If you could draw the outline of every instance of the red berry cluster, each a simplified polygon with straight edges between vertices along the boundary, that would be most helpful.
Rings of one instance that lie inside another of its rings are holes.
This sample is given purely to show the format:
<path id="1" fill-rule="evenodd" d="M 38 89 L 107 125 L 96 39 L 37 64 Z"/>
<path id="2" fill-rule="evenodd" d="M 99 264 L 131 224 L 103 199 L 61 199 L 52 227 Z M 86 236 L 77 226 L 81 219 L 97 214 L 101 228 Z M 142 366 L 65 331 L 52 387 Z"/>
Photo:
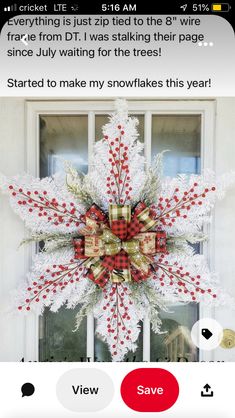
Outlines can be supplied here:
<path id="1" fill-rule="evenodd" d="M 198 192 L 199 184 L 195 182 L 191 188 L 183 193 L 183 195 L 177 187 L 174 191 L 173 195 L 169 198 L 164 198 L 160 196 L 158 205 L 153 207 L 157 212 L 156 218 L 160 221 L 163 226 L 167 226 L 172 227 L 174 223 L 177 218 L 181 218 L 185 219 L 188 217 L 187 214 L 194 206 L 203 206 L 203 199 L 206 198 L 207 194 L 216 190 L 216 187 L 206 188 L 202 191 Z"/>
<path id="2" fill-rule="evenodd" d="M 45 300 L 49 297 L 58 293 L 64 289 L 68 284 L 72 284 L 78 282 L 84 270 L 82 263 L 79 264 L 75 261 L 72 258 L 68 264 L 61 265 L 54 265 L 50 268 L 46 269 L 45 273 L 38 278 L 33 281 L 31 285 L 27 289 L 28 293 L 28 297 L 25 299 L 25 303 L 20 306 L 18 306 L 18 310 L 22 310 L 24 308 L 29 312 L 31 303 L 35 302 L 37 303 Z"/>
<path id="3" fill-rule="evenodd" d="M 162 287 L 166 285 L 174 286 L 178 293 L 182 293 L 187 294 L 191 296 L 192 301 L 197 301 L 197 295 L 208 293 L 211 297 L 216 298 L 216 294 L 214 294 L 210 288 L 204 290 L 201 285 L 201 279 L 202 279 L 200 275 L 192 275 L 181 266 L 176 262 L 171 266 L 166 259 L 166 254 L 162 254 L 159 259 L 155 266 L 155 271 L 158 272 L 158 277 L 154 276 L 155 280 L 159 280 Z"/>
<path id="4" fill-rule="evenodd" d="M 127 286 L 126 288 L 122 283 L 113 285 L 110 291 L 105 289 L 103 291 L 104 295 L 104 299 L 103 310 L 111 313 L 106 318 L 106 323 L 107 331 L 112 339 L 112 350 L 113 348 L 112 356 L 116 356 L 118 353 L 118 347 L 125 344 L 125 340 L 130 341 L 132 332 L 129 322 L 131 318 L 129 312 L 129 306 L 127 305 L 132 305 L 133 303 L 130 299 Z"/>
<path id="5" fill-rule="evenodd" d="M 80 225 L 79 217 L 80 215 L 77 211 L 75 206 L 73 202 L 66 203 L 64 202 L 60 202 L 55 198 L 49 198 L 46 190 L 40 191 L 36 190 L 32 191 L 24 190 L 21 188 L 18 189 L 12 185 L 10 185 L 9 188 L 13 197 L 17 200 L 17 204 L 20 206 L 24 206 L 28 208 L 28 212 L 35 216 L 37 216 L 56 226 L 63 224 L 67 227 L 74 225 L 77 227 Z"/>
<path id="6" fill-rule="evenodd" d="M 130 193 L 132 189 L 130 185 L 130 181 L 128 159 L 128 154 L 129 148 L 124 144 L 123 137 L 125 133 L 122 126 L 118 124 L 119 135 L 114 139 L 109 138 L 107 135 L 103 138 L 108 142 L 109 149 L 109 153 L 110 173 L 106 179 L 107 194 L 109 195 L 109 203 L 124 204 L 131 199 Z"/>

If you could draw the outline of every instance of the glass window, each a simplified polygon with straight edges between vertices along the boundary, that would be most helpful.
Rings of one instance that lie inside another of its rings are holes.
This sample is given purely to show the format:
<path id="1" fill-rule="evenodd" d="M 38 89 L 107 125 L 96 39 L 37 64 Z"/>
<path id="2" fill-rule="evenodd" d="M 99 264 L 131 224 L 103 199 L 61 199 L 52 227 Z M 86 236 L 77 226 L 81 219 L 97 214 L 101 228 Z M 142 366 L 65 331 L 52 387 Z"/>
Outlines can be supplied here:
<path id="1" fill-rule="evenodd" d="M 152 156 L 164 150 L 168 150 L 164 157 L 164 175 L 173 177 L 178 174 L 184 173 L 189 174 L 196 173 L 200 173 L 201 167 L 201 157 L 200 153 L 201 143 L 201 117 L 198 115 L 154 115 L 152 119 Z"/>
<path id="2" fill-rule="evenodd" d="M 95 118 L 95 140 L 98 141 L 103 138 L 103 134 L 102 130 L 103 126 L 109 122 L 109 116 L 107 115 L 96 115 Z"/>
<path id="3" fill-rule="evenodd" d="M 109 116 L 107 115 L 96 115 L 95 118 L 95 137 L 96 141 L 102 139 L 103 135 L 102 131 L 102 127 L 109 122 Z M 138 115 L 134 114 L 136 115 L 131 115 L 137 118 L 139 122 L 138 129 L 139 136 L 138 139 L 142 142 L 144 142 L 144 115 Z"/>
<path id="4" fill-rule="evenodd" d="M 70 161 L 78 170 L 86 173 L 88 168 L 88 119 L 87 115 L 66 116 L 62 115 L 49 115 L 40 117 L 40 177 L 45 177 L 63 169 L 64 160 Z M 39 361 L 86 361 L 86 319 L 83 320 L 79 332 L 72 332 L 75 326 L 75 316 L 80 306 L 73 310 L 69 310 L 63 307 L 56 313 L 53 313 L 47 308 L 40 320 L 39 331 Z"/>
<path id="5" fill-rule="evenodd" d="M 198 115 L 155 115 L 152 119 L 152 157 L 157 153 L 166 150 L 170 151 L 164 154 L 164 175 L 172 177 L 182 173 L 195 174 L 200 173 L 201 159 L 200 151 L 201 147 L 201 117 Z M 190 331 L 193 325 L 198 319 L 198 307 L 194 304 L 187 304 L 189 305 L 171 306 L 171 313 L 161 312 L 160 316 L 162 320 L 162 330 L 167 332 L 165 334 L 157 335 L 151 331 L 151 361 L 197 361 L 198 357 L 198 353 L 191 341 L 190 335 Z"/>
<path id="6" fill-rule="evenodd" d="M 88 119 L 87 115 L 71 115 L 67 116 L 61 115 L 48 115 L 40 117 L 40 177 L 45 177 L 59 171 L 63 170 L 63 165 L 65 160 L 69 161 L 79 170 L 87 174 L 88 166 Z"/>
<path id="7" fill-rule="evenodd" d="M 43 314 L 44 315 L 40 318 L 39 329 L 39 360 L 42 362 L 59 362 L 66 361 L 70 362 L 75 361 L 88 361 L 86 351 L 86 333 L 87 329 L 86 324 L 86 319 L 84 318 L 80 326 L 79 332 L 72 332 L 75 327 L 75 315 L 80 309 L 78 305 L 74 310 L 70 310 L 63 307 L 56 313 L 51 312 L 47 307 Z"/>

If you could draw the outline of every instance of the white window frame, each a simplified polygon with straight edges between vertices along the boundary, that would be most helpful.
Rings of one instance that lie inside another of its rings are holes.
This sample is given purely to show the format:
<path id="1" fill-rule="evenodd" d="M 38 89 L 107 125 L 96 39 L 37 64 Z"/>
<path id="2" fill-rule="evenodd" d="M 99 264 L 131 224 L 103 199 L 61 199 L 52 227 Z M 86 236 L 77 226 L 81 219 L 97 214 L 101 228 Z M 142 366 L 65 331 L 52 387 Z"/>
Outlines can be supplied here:
<path id="1" fill-rule="evenodd" d="M 100 114 L 107 114 L 114 109 L 114 100 L 80 100 L 62 99 L 60 100 L 26 100 L 26 171 L 33 176 L 39 176 L 39 164 L 40 158 L 39 139 L 39 117 L 45 115 L 88 115 L 88 166 L 89 164 L 95 137 L 95 115 Z M 215 103 L 213 100 L 186 100 L 182 99 L 166 100 L 147 100 L 143 98 L 128 99 L 128 108 L 130 113 L 135 114 L 143 114 L 145 118 L 144 140 L 145 146 L 145 154 L 147 162 L 151 162 L 152 115 L 191 115 L 201 115 L 201 167 L 214 168 Z M 39 322 L 37 314 L 30 314 L 25 320 L 25 350 L 24 357 L 25 361 L 38 361 L 39 357 Z M 93 362 L 94 356 L 94 320 L 92 314 L 87 317 L 87 355 Z M 143 361 L 150 361 L 150 324 L 148 319 L 146 318 L 143 325 Z M 207 258 L 211 268 L 213 268 L 214 262 L 214 252 L 213 239 L 211 239 L 209 244 L 203 244 L 203 252 Z M 31 244 L 25 254 L 25 275 L 30 268 L 32 261 L 32 257 L 36 250 L 35 244 Z M 213 309 L 200 306 L 199 317 L 215 317 Z M 212 352 L 204 352 L 199 353 L 199 361 L 208 361 L 213 360 L 213 356 Z M 213 238 L 213 224 L 207 232 L 211 238 Z"/>

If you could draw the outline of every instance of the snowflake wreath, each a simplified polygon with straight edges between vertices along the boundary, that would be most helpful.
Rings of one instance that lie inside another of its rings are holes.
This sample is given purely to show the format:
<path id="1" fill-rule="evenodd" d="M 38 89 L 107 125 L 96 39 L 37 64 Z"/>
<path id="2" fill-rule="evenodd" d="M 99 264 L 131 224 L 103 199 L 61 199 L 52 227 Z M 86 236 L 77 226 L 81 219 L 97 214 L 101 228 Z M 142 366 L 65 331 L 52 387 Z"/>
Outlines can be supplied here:
<path id="1" fill-rule="evenodd" d="M 41 314 L 46 305 L 55 313 L 64 304 L 71 310 L 78 304 L 82 306 L 76 318 L 76 330 L 86 314 L 93 313 L 97 321 L 96 333 L 109 347 L 113 360 L 121 361 L 129 350 L 135 351 L 140 330 L 140 323 L 147 315 L 151 321 L 153 332 L 161 333 L 161 321 L 158 314 L 160 309 L 167 309 L 168 304 L 177 303 L 202 302 L 217 304 L 227 303 L 227 296 L 218 286 L 216 275 L 211 273 L 203 256 L 195 253 L 192 245 L 207 239 L 202 230 L 203 225 L 210 222 L 210 213 L 217 197 L 222 197 L 226 188 L 234 182 L 234 174 L 227 174 L 216 181 L 213 172 L 206 171 L 201 175 L 181 175 L 174 179 L 162 177 L 162 154 L 156 155 L 151 168 L 146 167 L 142 143 L 137 140 L 138 134 L 136 128 L 138 120 L 128 116 L 126 102 L 118 99 L 116 112 L 110 116 L 110 122 L 103 127 L 103 138 L 94 144 L 91 168 L 87 175 L 78 172 L 66 163 L 66 175 L 57 174 L 52 177 L 40 179 L 25 175 L 9 179 L 2 176 L 2 189 L 9 193 L 12 206 L 25 222 L 32 234 L 22 242 L 41 242 L 41 251 L 35 256 L 34 265 L 27 278 L 26 284 L 17 291 L 17 305 L 20 312 L 33 310 Z"/>

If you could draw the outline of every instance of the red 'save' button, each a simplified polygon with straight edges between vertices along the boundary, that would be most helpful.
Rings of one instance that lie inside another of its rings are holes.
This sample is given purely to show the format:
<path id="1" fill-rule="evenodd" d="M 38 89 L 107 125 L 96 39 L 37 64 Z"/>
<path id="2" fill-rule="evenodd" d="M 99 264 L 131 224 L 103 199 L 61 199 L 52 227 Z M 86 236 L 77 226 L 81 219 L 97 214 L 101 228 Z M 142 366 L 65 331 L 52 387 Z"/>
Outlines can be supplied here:
<path id="1" fill-rule="evenodd" d="M 172 407 L 178 398 L 179 392 L 179 386 L 176 379 L 169 371 L 159 368 L 139 368 L 141 369 L 136 369 L 127 374 L 123 380 L 121 386 L 121 395 L 123 400 L 128 407 L 139 412 L 159 412 L 164 411 Z"/>

